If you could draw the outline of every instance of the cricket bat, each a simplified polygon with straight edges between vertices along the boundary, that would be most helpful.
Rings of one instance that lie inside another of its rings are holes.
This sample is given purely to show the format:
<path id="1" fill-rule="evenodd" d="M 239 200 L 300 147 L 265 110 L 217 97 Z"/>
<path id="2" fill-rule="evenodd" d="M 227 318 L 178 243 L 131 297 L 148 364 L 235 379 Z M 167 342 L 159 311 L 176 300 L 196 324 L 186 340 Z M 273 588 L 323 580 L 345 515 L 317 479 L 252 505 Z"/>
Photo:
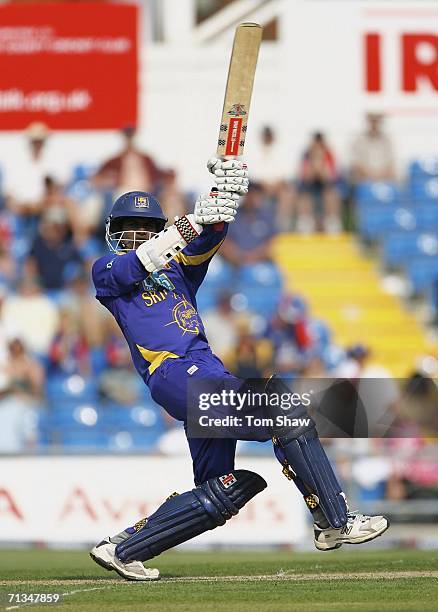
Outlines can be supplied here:
<path id="1" fill-rule="evenodd" d="M 261 42 L 263 28 L 257 23 L 242 23 L 236 28 L 230 62 L 219 133 L 217 152 L 218 157 L 231 159 L 243 155 L 251 99 L 258 55 Z M 221 230 L 223 223 L 215 224 L 215 229 Z"/>
<path id="2" fill-rule="evenodd" d="M 242 23 L 236 29 L 230 62 L 221 121 L 217 149 L 218 157 L 232 158 L 243 155 L 249 111 L 258 56 L 262 35 L 262 27 L 255 23 Z"/>

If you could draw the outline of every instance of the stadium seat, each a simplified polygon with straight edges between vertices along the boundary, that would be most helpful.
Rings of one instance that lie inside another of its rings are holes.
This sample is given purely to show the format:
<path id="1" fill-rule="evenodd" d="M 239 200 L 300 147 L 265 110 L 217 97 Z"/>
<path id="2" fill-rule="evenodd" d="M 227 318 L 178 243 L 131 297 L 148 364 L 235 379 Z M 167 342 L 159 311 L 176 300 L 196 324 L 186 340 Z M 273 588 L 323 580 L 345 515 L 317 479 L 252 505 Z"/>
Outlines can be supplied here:
<path id="1" fill-rule="evenodd" d="M 384 204 L 399 204 L 401 201 L 401 194 L 399 189 L 396 184 L 389 182 L 364 182 L 357 185 L 356 192 L 356 199 L 358 203 L 366 202 L 377 205 Z"/>
<path id="2" fill-rule="evenodd" d="M 422 257 L 417 257 L 410 261 L 406 268 L 408 277 L 411 283 L 412 290 L 414 294 L 424 293 L 438 280 L 438 256 L 430 256 L 428 257 L 424 256 Z"/>
<path id="3" fill-rule="evenodd" d="M 105 448 L 108 442 L 108 434 L 101 426 L 100 412 L 97 404 L 90 404 L 68 401 L 52 407 L 47 416 L 47 429 L 48 435 L 52 443 L 60 446 L 66 449 L 73 447 L 78 451 L 84 448 L 96 450 Z"/>
<path id="4" fill-rule="evenodd" d="M 151 428 L 155 427 L 162 428 L 162 415 L 161 408 L 152 401 L 143 401 L 133 404 L 127 406 L 123 406 L 114 402 L 102 403 L 101 405 L 102 411 L 101 415 L 104 426 L 110 428 L 119 428 L 142 427 Z"/>
<path id="5" fill-rule="evenodd" d="M 383 260 L 386 265 L 392 267 L 402 267 L 407 264 L 411 258 L 426 255 L 430 256 L 438 254 L 438 234 L 415 232 L 393 232 L 384 238 L 383 245 Z"/>
<path id="6" fill-rule="evenodd" d="M 407 208 L 395 207 L 390 204 L 381 204 L 377 205 L 366 203 L 358 207 L 357 213 L 358 227 L 360 235 L 365 239 L 370 240 L 378 240 L 390 232 L 396 230 L 415 230 L 418 224 L 416 211 Z"/>
<path id="7" fill-rule="evenodd" d="M 73 375 L 57 375 L 49 376 L 46 385 L 46 394 L 49 400 L 54 403 L 61 403 L 68 400 L 87 402 L 94 402 L 97 398 L 98 392 L 96 379 L 88 378 L 75 374 Z"/>
<path id="8" fill-rule="evenodd" d="M 409 181 L 411 189 L 416 185 L 424 182 L 433 177 L 438 177 L 438 156 L 422 156 L 422 157 L 412 160 L 408 167 L 408 171 Z"/>
<path id="9" fill-rule="evenodd" d="M 56 405 L 52 405 L 47 416 L 48 423 L 51 428 L 67 428 L 71 427 L 79 429 L 84 429 L 93 428 L 100 425 L 100 419 L 99 408 L 97 404 L 91 404 L 78 402 L 74 400 L 65 401 Z"/>
<path id="10" fill-rule="evenodd" d="M 427 204 L 417 205 L 413 210 L 415 216 L 418 229 L 429 232 L 438 232 L 438 206 L 431 205 Z"/>
<path id="11" fill-rule="evenodd" d="M 159 438 L 165 432 L 165 424 L 163 414 L 160 407 L 151 400 L 127 406 L 121 406 L 115 403 L 108 403 L 102 407 L 101 418 L 101 428 L 108 432 L 109 436 L 108 444 L 110 450 L 118 451 L 139 450 L 149 449 L 155 446 Z"/>
<path id="12" fill-rule="evenodd" d="M 158 441 L 158 435 L 132 429 L 130 430 L 121 430 L 110 435 L 108 440 L 107 447 L 110 452 L 144 452 L 153 450 Z"/>
<path id="13" fill-rule="evenodd" d="M 411 184 L 410 189 L 410 195 L 412 199 L 414 204 L 421 204 L 438 205 L 438 177 L 434 177 L 423 181 L 421 181 Z"/>
<path id="14" fill-rule="evenodd" d="M 308 331 L 310 336 L 312 340 L 313 345 L 318 352 L 321 352 L 330 345 L 331 339 L 331 332 L 328 326 L 324 321 L 316 319 L 311 319 L 308 324 Z"/>
<path id="15" fill-rule="evenodd" d="M 237 285 L 239 293 L 246 299 L 248 309 L 265 317 L 268 318 L 275 312 L 281 297 L 282 291 L 282 279 L 281 274 L 277 266 L 269 261 L 256 264 L 242 266 L 238 273 Z"/>
<path id="16" fill-rule="evenodd" d="M 37 425 L 37 429 L 38 433 L 37 442 L 38 448 L 39 450 L 43 449 L 47 447 L 51 444 L 51 432 L 49 420 L 48 411 L 43 409 L 39 409 L 37 417 L 38 420 Z"/>
<path id="17" fill-rule="evenodd" d="M 220 257 L 214 257 L 210 263 L 207 275 L 199 290 L 196 298 L 197 302 L 198 310 L 202 312 L 214 307 L 217 304 L 218 296 L 226 290 L 231 291 L 234 278 L 234 274 L 231 266 Z"/>
<path id="18" fill-rule="evenodd" d="M 55 445 L 59 445 L 66 450 L 74 450 L 80 453 L 86 450 L 92 451 L 94 452 L 99 451 L 103 452 L 108 447 L 108 436 L 102 430 L 86 430 L 79 428 L 73 428 L 67 429 L 58 430 L 53 438 L 52 438 Z"/>

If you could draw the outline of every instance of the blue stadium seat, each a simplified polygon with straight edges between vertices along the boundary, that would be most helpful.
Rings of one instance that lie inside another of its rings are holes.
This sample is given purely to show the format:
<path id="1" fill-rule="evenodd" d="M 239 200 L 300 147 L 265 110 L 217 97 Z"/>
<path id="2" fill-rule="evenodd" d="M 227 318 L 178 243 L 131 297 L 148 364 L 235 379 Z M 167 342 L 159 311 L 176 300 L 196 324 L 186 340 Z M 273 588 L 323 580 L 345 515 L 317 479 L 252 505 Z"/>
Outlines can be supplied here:
<path id="1" fill-rule="evenodd" d="M 85 450 L 96 451 L 98 450 L 102 452 L 106 450 L 108 445 L 108 435 L 104 432 L 98 429 L 94 430 L 88 430 L 71 428 L 57 431 L 52 439 L 55 445 L 60 445 L 66 450 L 74 450 L 78 452 L 82 452 Z"/>
<path id="2" fill-rule="evenodd" d="M 100 423 L 101 419 L 98 404 L 84 403 L 70 399 L 61 403 L 53 404 L 47 416 L 49 427 L 54 428 L 67 428 L 86 429 L 100 427 Z"/>
<path id="3" fill-rule="evenodd" d="M 438 232 L 438 206 L 427 204 L 417 205 L 413 210 L 417 221 L 417 226 L 419 230 L 431 232 Z"/>
<path id="4" fill-rule="evenodd" d="M 109 403 L 104 406 L 100 416 L 102 416 L 101 425 L 109 434 L 108 446 L 109 450 L 122 452 L 132 450 L 143 450 L 153 448 L 165 430 L 165 423 L 163 414 L 160 407 L 151 400 L 128 406 L 123 406 L 113 403 Z"/>
<path id="5" fill-rule="evenodd" d="M 113 453 L 118 452 L 141 452 L 152 451 L 156 445 L 161 434 L 156 435 L 149 432 L 144 432 L 132 429 L 130 430 L 124 430 L 113 433 L 109 437 L 107 445 L 107 449 Z"/>
<path id="6" fill-rule="evenodd" d="M 100 412 L 97 404 L 86 404 L 72 401 L 55 406 L 48 412 L 47 419 L 47 428 L 48 436 L 53 444 L 68 448 L 73 447 L 79 452 L 81 448 L 94 449 L 105 449 L 108 442 L 108 434 L 101 425 Z"/>
<path id="7" fill-rule="evenodd" d="M 263 262 L 256 264 L 242 266 L 238 273 L 238 279 L 236 285 L 240 294 L 242 294 L 247 302 L 248 309 L 261 315 L 268 319 L 275 311 L 281 298 L 282 290 L 282 277 L 279 269 L 273 262 Z"/>
<path id="8" fill-rule="evenodd" d="M 165 424 L 163 415 L 161 410 L 156 404 L 141 404 L 123 408 L 109 407 L 109 412 L 104 418 L 110 434 L 108 446 L 109 450 L 115 452 L 122 452 L 139 450 L 140 451 L 150 450 L 155 447 L 160 437 L 165 431 Z"/>
<path id="9" fill-rule="evenodd" d="M 381 204 L 377 205 L 366 203 L 358 207 L 357 215 L 358 227 L 360 235 L 364 238 L 370 240 L 376 240 L 382 238 L 391 231 L 400 230 L 411 231 L 418 228 L 417 210 L 412 210 L 408 208 L 396 207 L 390 204 Z"/>
<path id="10" fill-rule="evenodd" d="M 389 266 L 400 267 L 404 266 L 411 258 L 423 255 L 438 255 L 438 234 L 420 232 L 415 231 L 413 232 L 393 232 L 384 238 L 383 247 L 383 255 L 384 263 Z"/>
<path id="11" fill-rule="evenodd" d="M 438 177 L 434 177 L 426 180 L 413 183 L 410 187 L 410 194 L 413 201 L 414 205 L 419 204 L 438 205 Z"/>
<path id="12" fill-rule="evenodd" d="M 102 409 L 101 414 L 104 426 L 112 429 L 116 428 L 135 428 L 139 427 L 146 428 L 157 428 L 162 429 L 163 423 L 162 409 L 151 400 L 149 401 L 143 401 L 133 404 L 127 406 L 123 406 L 114 402 L 110 402 L 101 404 Z"/>
<path id="13" fill-rule="evenodd" d="M 220 294 L 227 290 L 231 292 L 234 278 L 234 273 L 230 265 L 220 257 L 214 257 L 210 263 L 206 277 L 199 290 L 196 298 L 199 311 L 205 311 L 216 306 Z"/>
<path id="14" fill-rule="evenodd" d="M 49 420 L 48 411 L 41 409 L 38 412 L 38 422 L 37 424 L 38 438 L 37 442 L 39 449 L 48 447 L 51 442 L 51 432 Z"/>
<path id="15" fill-rule="evenodd" d="M 401 201 L 401 192 L 395 183 L 389 182 L 364 182 L 357 185 L 355 195 L 357 202 L 361 203 L 364 202 L 371 203 L 376 205 L 385 204 L 399 204 Z"/>
<path id="16" fill-rule="evenodd" d="M 73 375 L 57 375 L 49 376 L 46 385 L 46 395 L 51 402 L 60 403 L 70 399 L 75 401 L 90 402 L 96 401 L 98 394 L 97 381 L 92 378 L 86 378 L 75 374 Z"/>
<path id="17" fill-rule="evenodd" d="M 308 331 L 310 335 L 314 345 L 318 352 L 322 352 L 325 348 L 329 346 L 331 341 L 331 331 L 326 322 L 321 320 L 315 319 L 310 319 L 308 326 Z"/>
<path id="18" fill-rule="evenodd" d="M 417 257 L 410 261 L 406 268 L 407 274 L 412 286 L 412 289 L 415 294 L 424 293 L 438 280 L 438 256 L 432 256 L 428 257 L 424 256 L 422 257 Z"/>
<path id="19" fill-rule="evenodd" d="M 413 160 L 409 164 L 408 169 L 409 179 L 411 184 L 422 182 L 433 177 L 438 177 L 438 156 L 423 156 Z"/>

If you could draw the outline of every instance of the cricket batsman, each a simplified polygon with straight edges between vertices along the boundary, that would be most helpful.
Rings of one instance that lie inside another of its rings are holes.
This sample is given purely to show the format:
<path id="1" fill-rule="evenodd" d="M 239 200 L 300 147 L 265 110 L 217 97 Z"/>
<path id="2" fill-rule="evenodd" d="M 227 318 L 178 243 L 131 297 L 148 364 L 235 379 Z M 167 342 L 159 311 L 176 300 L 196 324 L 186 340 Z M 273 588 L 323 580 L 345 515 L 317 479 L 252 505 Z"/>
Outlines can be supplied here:
<path id="1" fill-rule="evenodd" d="M 219 358 L 212 353 L 196 305 L 196 294 L 204 279 L 210 262 L 226 237 L 228 224 L 233 222 L 239 206 L 239 198 L 248 191 L 248 172 L 242 161 L 211 158 L 207 164 L 218 190 L 197 199 L 193 213 L 176 219 L 173 225 L 165 228 L 167 219 L 156 198 L 147 193 L 135 191 L 123 194 L 115 201 L 106 225 L 106 239 L 111 252 L 94 263 L 92 272 L 97 298 L 114 316 L 128 343 L 135 367 L 150 390 L 154 400 L 176 419 L 187 423 L 187 388 L 190 377 L 212 378 L 225 384 L 241 382 L 226 370 Z M 147 568 L 142 564 L 167 550 L 209 530 L 225 524 L 251 499 L 268 485 L 257 473 L 234 468 L 236 440 L 231 438 L 187 438 L 193 465 L 195 488 L 170 497 L 152 514 L 114 536 L 105 538 L 91 550 L 92 559 L 107 570 L 114 570 L 125 579 L 143 581 L 159 579 L 159 570 Z M 315 547 L 320 550 L 338 549 L 341 545 L 367 542 L 382 534 L 390 525 L 385 517 L 350 513 L 344 494 L 322 446 L 312 419 L 307 419 L 308 424 L 274 436 L 274 451 L 285 472 L 296 484 L 313 516 Z M 273 377 L 269 383 L 271 392 L 282 383 Z M 304 407 L 294 408 L 297 418 L 307 414 Z"/>

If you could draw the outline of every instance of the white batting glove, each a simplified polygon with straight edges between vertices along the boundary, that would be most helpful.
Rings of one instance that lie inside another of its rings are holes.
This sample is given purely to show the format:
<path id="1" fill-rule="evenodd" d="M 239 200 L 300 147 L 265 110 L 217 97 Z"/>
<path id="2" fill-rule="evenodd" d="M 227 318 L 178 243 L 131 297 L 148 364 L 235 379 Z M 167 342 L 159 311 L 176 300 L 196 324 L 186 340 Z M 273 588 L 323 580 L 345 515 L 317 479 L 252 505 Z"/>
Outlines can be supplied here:
<path id="1" fill-rule="evenodd" d="M 223 160 L 213 157 L 206 163 L 209 170 L 214 176 L 214 181 L 216 184 L 218 191 L 228 195 L 231 199 L 238 199 L 238 197 L 247 193 L 249 183 L 247 166 L 243 161 L 233 160 Z"/>
<path id="2" fill-rule="evenodd" d="M 219 193 L 212 195 L 203 195 L 199 196 L 195 203 L 194 216 L 195 222 L 202 225 L 206 225 L 224 222 L 230 223 L 234 221 L 238 206 L 238 202 L 234 199 L 232 199 L 225 193 Z"/>
<path id="3" fill-rule="evenodd" d="M 151 273 L 165 268 L 168 262 L 174 259 L 179 253 L 183 249 L 200 235 L 204 228 L 196 222 L 194 214 L 189 214 L 182 217 L 175 217 L 175 223 L 156 234 L 150 239 L 142 243 L 136 250 L 136 254 L 139 259 L 147 271 Z"/>

